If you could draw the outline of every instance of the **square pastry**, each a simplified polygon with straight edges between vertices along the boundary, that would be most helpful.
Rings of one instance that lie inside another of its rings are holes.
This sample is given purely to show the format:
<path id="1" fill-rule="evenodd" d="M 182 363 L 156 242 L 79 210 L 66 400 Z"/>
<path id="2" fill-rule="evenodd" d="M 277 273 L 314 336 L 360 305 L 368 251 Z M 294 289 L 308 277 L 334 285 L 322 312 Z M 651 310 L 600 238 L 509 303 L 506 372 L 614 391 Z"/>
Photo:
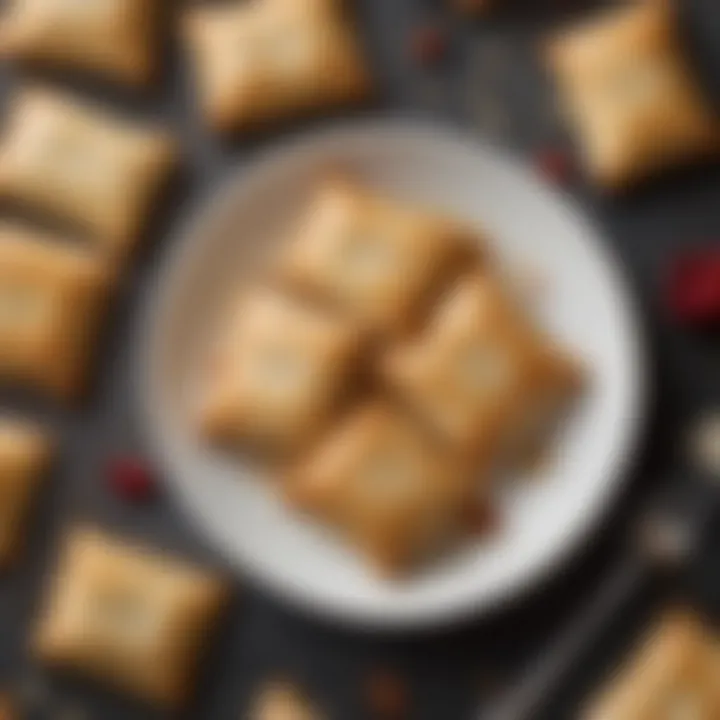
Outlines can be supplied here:
<path id="1" fill-rule="evenodd" d="M 109 283 L 108 271 L 97 258 L 55 238 L 21 226 L 0 223 L 0 382 L 27 384 L 63 398 L 74 397 L 82 389 L 89 371 L 89 364 L 105 306 Z"/>
<path id="2" fill-rule="evenodd" d="M 184 563 L 140 548 L 87 527 L 76 527 L 69 534 L 41 616 L 33 636 L 33 650 L 41 660 L 54 666 L 87 674 L 158 705 L 177 708 L 188 700 L 208 637 L 214 629 L 227 598 L 226 584 L 214 576 Z"/>
<path id="3" fill-rule="evenodd" d="M 627 666 L 612 680 L 604 692 L 592 702 L 582 717 L 587 720 L 716 720 L 720 715 L 720 638 L 696 619 L 688 615 L 676 613 L 665 617 Z"/>
<path id="4" fill-rule="evenodd" d="M 200 424 L 205 436 L 220 442 L 245 442 L 257 449 L 283 455 L 299 448 L 316 434 L 328 419 L 350 384 L 359 346 L 357 333 L 337 318 L 267 288 L 258 288 L 241 295 L 233 304 L 214 351 L 201 399 Z"/>
<path id="5" fill-rule="evenodd" d="M 356 38 L 340 0 L 254 0 L 246 3 L 191 9 L 185 17 L 184 32 L 194 68 L 202 110 L 209 124 L 217 130 L 244 128 L 310 110 L 362 101 L 370 92 L 370 79 Z"/>
<path id="6" fill-rule="evenodd" d="M 0 195 L 74 225 L 88 233 L 111 258 L 122 260 L 136 241 L 150 206 L 175 159 L 175 146 L 167 133 L 111 117 L 103 111 L 49 90 L 29 87 L 12 100 L 9 122 L 0 145 Z"/>
<path id="7" fill-rule="evenodd" d="M 0 52 L 5 56 L 35 63 L 50 64 L 55 67 L 70 67 L 104 76 L 124 83 L 139 84 L 149 81 L 155 68 L 157 45 L 154 31 L 159 10 L 159 0 L 10 0 L 0 17 Z"/>
<path id="8" fill-rule="evenodd" d="M 612 188 L 634 182 L 662 168 L 717 153 L 720 148 L 720 124 L 711 106 L 702 95 L 683 54 L 677 34 L 677 26 L 669 0 L 654 0 L 650 2 L 635 2 L 560 35 L 548 44 L 549 63 L 558 81 L 562 102 L 577 133 L 581 152 L 589 172 L 601 185 Z"/>
<path id="9" fill-rule="evenodd" d="M 0 417 L 0 567 L 4 567 L 13 562 L 22 549 L 29 512 L 51 459 L 51 442 L 43 431 L 27 423 L 9 418 Z"/>
<path id="10" fill-rule="evenodd" d="M 327 301 L 357 321 L 363 328 L 382 335 L 404 332 L 418 320 L 438 290 L 459 267 L 473 257 L 473 242 L 477 248 L 477 234 L 453 221 L 392 199 L 386 198 L 342 179 L 332 178 L 320 184 L 280 260 L 280 276 L 290 285 Z"/>
<path id="11" fill-rule="evenodd" d="M 442 300 L 428 325 L 421 334 L 389 350 L 381 362 L 381 371 L 387 382 L 436 432 L 455 447 L 493 464 L 507 458 L 495 457 L 498 447 L 515 452 L 531 447 L 579 387 L 582 375 L 579 366 L 538 330 L 498 280 L 481 273 L 463 277 Z"/>
<path id="12" fill-rule="evenodd" d="M 436 446 L 424 433 L 399 411 L 380 401 L 371 401 L 355 410 L 305 457 L 286 473 L 284 486 L 289 502 L 327 522 L 349 539 L 382 574 L 392 575 L 407 569 L 417 561 L 438 550 L 462 530 L 467 509 L 479 492 L 470 469 Z"/>

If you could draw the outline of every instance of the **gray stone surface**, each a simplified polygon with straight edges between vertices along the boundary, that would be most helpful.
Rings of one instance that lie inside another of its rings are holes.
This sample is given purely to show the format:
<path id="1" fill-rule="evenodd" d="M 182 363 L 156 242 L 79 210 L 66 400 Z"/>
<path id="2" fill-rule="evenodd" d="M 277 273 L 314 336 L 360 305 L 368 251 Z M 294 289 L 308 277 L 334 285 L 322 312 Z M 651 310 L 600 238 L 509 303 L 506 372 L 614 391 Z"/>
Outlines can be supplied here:
<path id="1" fill-rule="evenodd" d="M 209 720 L 239 719 L 256 683 L 277 673 L 298 678 L 315 694 L 331 719 L 352 720 L 368 717 L 363 701 L 363 680 L 373 667 L 396 668 L 412 687 L 412 719 L 449 720 L 468 718 L 477 699 L 488 698 L 516 677 L 527 660 L 593 592 L 605 569 L 615 561 L 623 528 L 660 472 L 681 475 L 685 467 L 672 442 L 692 416 L 720 402 L 720 350 L 716 337 L 700 337 L 672 327 L 663 318 L 658 287 L 664 264 L 678 250 L 698 242 L 718 242 L 720 230 L 720 175 L 716 168 L 674 174 L 623 200 L 599 199 L 579 182 L 571 191 L 599 221 L 624 262 L 647 316 L 648 337 L 654 351 L 657 395 L 647 447 L 629 491 L 595 541 L 558 577 L 514 606 L 473 624 L 423 636 L 389 638 L 357 633 L 302 616 L 239 578 L 236 603 L 205 667 L 196 705 L 184 717 Z M 212 565 L 223 565 L 168 496 L 149 508 L 127 507 L 108 491 L 103 468 L 107 456 L 115 452 L 144 453 L 132 378 L 133 334 L 156 269 L 184 218 L 210 195 L 227 171 L 251 160 L 277 139 L 329 120 L 317 120 L 282 128 L 252 140 L 218 141 L 204 132 L 193 110 L 192 92 L 179 49 L 172 38 L 167 43 L 168 72 L 160 89 L 143 97 L 60 76 L 50 81 L 89 92 L 121 111 L 166 118 L 185 140 L 186 160 L 182 175 L 149 229 L 146 247 L 124 282 L 103 342 L 95 388 L 85 406 L 70 412 L 39 399 L 4 389 L 1 403 L 47 419 L 62 437 L 62 456 L 39 508 L 26 563 L 0 580 L 0 684 L 32 696 L 27 683 L 43 683 L 24 649 L 26 629 L 35 612 L 63 527 L 75 517 L 91 520 Z M 454 39 L 448 60 L 434 72 L 419 70 L 408 56 L 406 35 L 411 25 L 425 17 L 445 17 L 434 3 L 417 0 L 358 0 L 362 30 L 383 92 L 380 102 L 367 113 L 430 115 L 492 137 L 521 154 L 561 137 L 548 91 L 532 54 L 537 31 L 548 23 L 544 7 L 556 15 L 560 2 L 525 2 L 490 23 L 448 22 Z M 652 587 L 609 631 L 602 647 L 590 649 L 583 668 L 538 717 L 559 720 L 572 717 L 572 709 L 590 683 L 644 621 L 658 591 Z M 55 719 L 66 705 L 84 708 L 95 720 L 140 720 L 157 717 L 142 707 L 78 680 L 48 674 L 52 706 L 30 716 Z M 683 4 L 689 38 L 701 72 L 711 89 L 720 87 L 720 57 L 717 44 L 720 16 L 714 0 L 689 0 Z M 707 581 L 713 553 L 680 587 L 713 605 L 719 598 Z M 0 78 L 5 100 L 22 80 L 22 74 L 3 66 Z M 579 14 L 578 3 L 564 3 L 569 14 Z"/>

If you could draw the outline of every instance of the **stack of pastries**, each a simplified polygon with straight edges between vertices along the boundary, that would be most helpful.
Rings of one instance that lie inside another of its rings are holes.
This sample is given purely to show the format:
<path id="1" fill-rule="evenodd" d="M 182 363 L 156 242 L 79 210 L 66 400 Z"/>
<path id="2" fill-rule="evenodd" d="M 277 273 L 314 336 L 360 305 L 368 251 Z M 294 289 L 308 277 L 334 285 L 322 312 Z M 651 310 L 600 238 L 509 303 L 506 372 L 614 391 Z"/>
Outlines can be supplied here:
<path id="1" fill-rule="evenodd" d="M 279 476 L 288 503 L 333 527 L 383 575 L 397 576 L 464 535 L 472 510 L 487 503 L 496 471 L 522 460 L 547 440 L 548 429 L 581 388 L 586 374 L 580 363 L 540 329 L 498 268 L 483 233 L 440 214 L 379 194 L 346 176 L 325 176 L 313 189 L 303 213 L 295 221 L 265 281 L 236 295 L 208 355 L 196 416 L 198 428 L 207 441 L 262 456 Z"/>

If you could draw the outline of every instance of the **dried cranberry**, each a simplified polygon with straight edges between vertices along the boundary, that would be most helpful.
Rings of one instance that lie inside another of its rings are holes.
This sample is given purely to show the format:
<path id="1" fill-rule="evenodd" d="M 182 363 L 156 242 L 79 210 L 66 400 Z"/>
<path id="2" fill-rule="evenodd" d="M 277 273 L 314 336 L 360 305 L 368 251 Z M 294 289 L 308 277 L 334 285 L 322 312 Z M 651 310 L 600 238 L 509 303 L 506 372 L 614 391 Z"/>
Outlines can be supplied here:
<path id="1" fill-rule="evenodd" d="M 709 248 L 684 253 L 673 261 L 668 272 L 666 291 L 666 301 L 673 316 L 681 323 L 693 325 L 708 325 L 720 322 L 720 248 Z"/>
<path id="2" fill-rule="evenodd" d="M 537 152 L 535 158 L 535 166 L 537 170 L 542 176 L 551 181 L 558 184 L 565 184 L 570 180 L 573 174 L 573 164 L 571 158 L 565 151 L 555 148 L 546 148 Z"/>
<path id="3" fill-rule="evenodd" d="M 411 38 L 411 50 L 413 58 L 422 65 L 429 66 L 435 65 L 445 57 L 448 47 L 448 38 L 444 29 L 437 25 L 427 24 L 414 29 Z"/>
<path id="4" fill-rule="evenodd" d="M 153 473 L 143 461 L 130 457 L 113 457 L 108 461 L 107 468 L 108 477 L 113 490 L 124 499 L 131 502 L 145 502 L 153 498 L 156 494 L 157 489 Z"/>

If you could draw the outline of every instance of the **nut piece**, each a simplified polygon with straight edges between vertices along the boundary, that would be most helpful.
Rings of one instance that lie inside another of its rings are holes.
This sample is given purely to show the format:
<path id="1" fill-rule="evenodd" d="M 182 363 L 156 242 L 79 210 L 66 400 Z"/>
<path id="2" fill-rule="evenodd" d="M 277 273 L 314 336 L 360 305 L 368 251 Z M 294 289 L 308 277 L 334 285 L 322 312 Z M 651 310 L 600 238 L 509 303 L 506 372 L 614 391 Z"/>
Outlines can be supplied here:
<path id="1" fill-rule="evenodd" d="M 689 449 L 692 461 L 696 467 L 720 480 L 720 412 L 704 416 L 695 424 L 691 430 L 689 438 Z"/>
<path id="2" fill-rule="evenodd" d="M 660 567 L 670 569 L 679 567 L 688 559 L 692 552 L 695 544 L 695 538 L 691 528 L 679 519 L 663 515 L 659 513 L 653 513 L 642 522 L 639 532 L 639 541 L 641 546 Z"/>
<path id="3" fill-rule="evenodd" d="M 262 688 L 255 701 L 249 716 L 251 720 L 322 720 L 321 716 L 314 709 L 298 687 L 287 681 L 272 681 Z"/>

